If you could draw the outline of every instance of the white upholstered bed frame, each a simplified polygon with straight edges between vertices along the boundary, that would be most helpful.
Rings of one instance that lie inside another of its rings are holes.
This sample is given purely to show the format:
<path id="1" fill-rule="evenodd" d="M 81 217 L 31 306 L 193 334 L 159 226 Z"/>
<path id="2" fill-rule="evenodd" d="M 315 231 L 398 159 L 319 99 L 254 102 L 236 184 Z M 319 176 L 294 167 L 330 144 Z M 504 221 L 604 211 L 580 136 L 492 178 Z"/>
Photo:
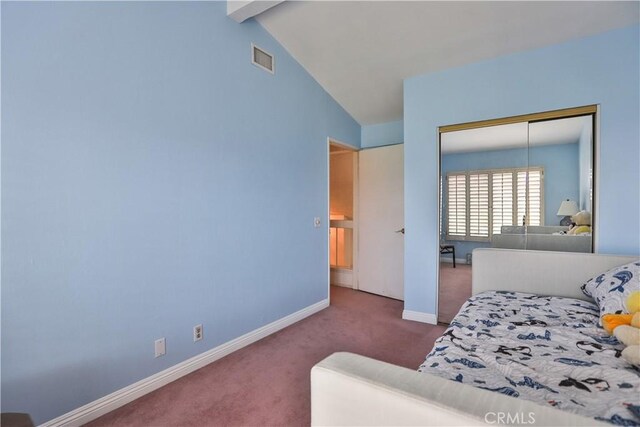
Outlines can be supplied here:
<path id="1" fill-rule="evenodd" d="M 576 426 L 603 425 L 594 420 L 527 401 L 503 395 L 350 353 L 335 353 L 314 366 L 311 371 L 311 423 L 315 426 L 334 425 L 353 426 L 404 426 L 408 425 L 439 426 L 498 424 L 519 424 L 545 426 L 572 425 Z M 574 253 L 528 251 L 484 248 L 475 250 L 473 255 L 472 288 L 474 294 L 488 290 L 506 290 L 587 299 L 580 290 L 579 285 L 594 276 L 610 268 L 632 261 L 638 257 Z M 502 423 L 497 418 L 502 417 Z"/>

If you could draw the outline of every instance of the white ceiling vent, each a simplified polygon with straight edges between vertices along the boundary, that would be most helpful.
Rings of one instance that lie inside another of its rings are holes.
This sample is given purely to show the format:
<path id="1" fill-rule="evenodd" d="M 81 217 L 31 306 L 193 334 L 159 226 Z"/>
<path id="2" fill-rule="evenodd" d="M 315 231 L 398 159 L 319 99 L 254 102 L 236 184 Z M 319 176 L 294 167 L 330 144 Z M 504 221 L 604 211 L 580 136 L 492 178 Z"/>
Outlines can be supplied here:
<path id="1" fill-rule="evenodd" d="M 274 74 L 275 64 L 273 55 L 272 55 L 260 48 L 253 44 L 251 45 L 252 51 L 252 63 L 257 66 L 273 74 Z"/>

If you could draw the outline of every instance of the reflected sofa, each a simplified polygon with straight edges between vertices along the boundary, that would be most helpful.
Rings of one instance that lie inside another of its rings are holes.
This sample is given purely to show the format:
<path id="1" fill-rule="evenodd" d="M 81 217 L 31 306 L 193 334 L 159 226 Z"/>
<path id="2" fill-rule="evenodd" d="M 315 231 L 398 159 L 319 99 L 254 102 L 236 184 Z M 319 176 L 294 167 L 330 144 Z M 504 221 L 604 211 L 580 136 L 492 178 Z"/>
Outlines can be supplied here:
<path id="1" fill-rule="evenodd" d="M 591 253 L 592 235 L 578 235 L 558 234 L 569 230 L 569 227 L 559 226 L 502 226 L 501 233 L 493 235 L 491 243 L 493 248 L 511 249 L 522 249 L 546 251 L 574 252 Z"/>

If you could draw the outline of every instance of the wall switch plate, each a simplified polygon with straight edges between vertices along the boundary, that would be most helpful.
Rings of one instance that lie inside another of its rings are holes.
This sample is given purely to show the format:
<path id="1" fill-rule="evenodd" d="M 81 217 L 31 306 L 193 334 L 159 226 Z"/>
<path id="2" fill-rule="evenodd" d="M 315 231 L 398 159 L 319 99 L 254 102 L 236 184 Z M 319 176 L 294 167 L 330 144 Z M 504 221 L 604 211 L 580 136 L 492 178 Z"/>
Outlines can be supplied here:
<path id="1" fill-rule="evenodd" d="M 321 225 L 321 218 L 319 217 L 314 217 L 314 226 L 315 228 L 319 228 Z"/>
<path id="2" fill-rule="evenodd" d="M 193 338 L 194 342 L 196 342 L 202 340 L 203 336 L 203 328 L 202 324 L 200 324 L 193 327 Z"/>
<path id="3" fill-rule="evenodd" d="M 156 358 L 162 356 L 166 354 L 166 345 L 165 338 L 161 338 L 155 341 L 155 356 Z"/>

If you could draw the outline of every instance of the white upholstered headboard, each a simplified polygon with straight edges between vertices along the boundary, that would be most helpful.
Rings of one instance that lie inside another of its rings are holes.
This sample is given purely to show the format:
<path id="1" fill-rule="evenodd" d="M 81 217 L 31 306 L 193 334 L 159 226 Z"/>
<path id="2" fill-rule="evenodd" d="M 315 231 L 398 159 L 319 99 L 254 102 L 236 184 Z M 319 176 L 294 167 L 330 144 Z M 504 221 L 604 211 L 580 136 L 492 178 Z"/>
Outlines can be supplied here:
<path id="1" fill-rule="evenodd" d="M 488 290 L 500 290 L 526 292 L 545 295 L 560 296 L 589 300 L 581 291 L 580 286 L 589 279 L 609 269 L 638 259 L 638 256 L 603 255 L 598 254 L 521 250 L 482 248 L 473 250 L 472 281 L 472 294 L 476 294 Z"/>

